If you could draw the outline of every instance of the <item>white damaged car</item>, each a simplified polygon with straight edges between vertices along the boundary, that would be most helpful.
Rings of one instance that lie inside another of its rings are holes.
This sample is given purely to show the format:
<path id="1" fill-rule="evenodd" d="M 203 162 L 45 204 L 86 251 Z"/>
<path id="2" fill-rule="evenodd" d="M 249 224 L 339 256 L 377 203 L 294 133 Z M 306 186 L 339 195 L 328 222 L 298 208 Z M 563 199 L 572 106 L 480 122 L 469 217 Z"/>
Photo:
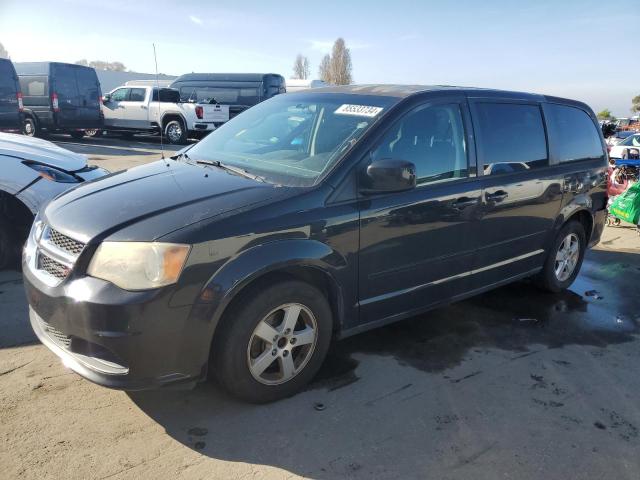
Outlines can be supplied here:
<path id="1" fill-rule="evenodd" d="M 46 140 L 14 134 L 0 133 L 0 269 L 17 263 L 18 256 L 31 226 L 34 216 L 47 202 L 68 189 L 83 182 L 101 177 L 109 173 L 106 169 L 89 166 L 85 156 L 66 150 Z"/>

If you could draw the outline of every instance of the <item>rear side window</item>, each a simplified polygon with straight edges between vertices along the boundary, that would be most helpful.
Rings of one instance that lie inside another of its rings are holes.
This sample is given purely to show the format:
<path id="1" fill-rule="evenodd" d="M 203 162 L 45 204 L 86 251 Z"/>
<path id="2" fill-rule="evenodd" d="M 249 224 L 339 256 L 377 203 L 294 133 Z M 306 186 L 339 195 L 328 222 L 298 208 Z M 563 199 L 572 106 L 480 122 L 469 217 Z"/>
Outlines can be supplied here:
<path id="1" fill-rule="evenodd" d="M 146 93 L 146 89 L 142 88 L 133 88 L 130 90 L 129 101 L 137 102 L 141 102 L 144 101 Z"/>
<path id="2" fill-rule="evenodd" d="M 21 92 L 25 96 L 48 96 L 47 87 L 47 77 L 43 76 L 24 76 L 19 78 Z"/>
<path id="3" fill-rule="evenodd" d="M 544 108 L 545 116 L 549 129 L 549 137 L 554 155 L 561 163 L 584 159 L 601 158 L 604 154 L 597 127 L 587 113 L 576 107 L 554 104 L 546 104 Z"/>
<path id="4" fill-rule="evenodd" d="M 484 175 L 492 175 L 510 173 L 548 166 L 548 158 L 545 133 L 540 108 L 536 105 L 501 103 L 477 103 L 476 108 L 476 124 L 478 131 L 478 140 L 484 163 Z"/>

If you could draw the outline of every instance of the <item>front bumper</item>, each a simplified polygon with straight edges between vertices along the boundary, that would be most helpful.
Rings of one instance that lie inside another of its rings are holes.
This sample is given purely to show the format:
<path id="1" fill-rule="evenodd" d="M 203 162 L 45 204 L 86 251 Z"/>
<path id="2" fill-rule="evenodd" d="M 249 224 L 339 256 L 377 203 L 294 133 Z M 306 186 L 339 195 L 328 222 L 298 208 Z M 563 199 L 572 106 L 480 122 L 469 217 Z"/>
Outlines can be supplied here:
<path id="1" fill-rule="evenodd" d="M 59 357 L 65 365 L 88 380 L 106 387 L 127 390 L 140 390 L 160 387 L 169 384 L 183 384 L 186 388 L 205 375 L 210 342 L 205 340 L 204 325 L 191 317 L 191 306 L 170 307 L 169 303 L 174 289 L 168 287 L 151 291 L 137 292 L 124 291 L 108 282 L 90 277 L 73 278 L 73 274 L 58 286 L 48 286 L 37 276 L 26 255 L 23 264 L 25 290 L 30 307 L 30 319 L 33 330 L 43 344 Z"/>

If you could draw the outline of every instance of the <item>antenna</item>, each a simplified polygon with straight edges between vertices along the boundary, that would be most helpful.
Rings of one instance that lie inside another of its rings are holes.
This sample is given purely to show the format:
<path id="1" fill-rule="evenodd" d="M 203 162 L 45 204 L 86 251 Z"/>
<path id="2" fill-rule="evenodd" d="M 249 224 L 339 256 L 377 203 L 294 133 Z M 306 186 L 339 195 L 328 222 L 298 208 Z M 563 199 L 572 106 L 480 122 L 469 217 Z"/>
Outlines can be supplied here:
<path id="1" fill-rule="evenodd" d="M 153 43 L 153 50 L 154 54 L 156 85 L 158 97 L 158 107 L 157 111 L 158 119 L 158 124 L 160 128 L 160 138 L 161 156 L 162 161 L 166 158 L 164 157 L 163 138 L 164 133 L 162 130 L 162 126 L 160 116 L 160 91 L 158 75 L 157 59 L 155 43 Z"/>

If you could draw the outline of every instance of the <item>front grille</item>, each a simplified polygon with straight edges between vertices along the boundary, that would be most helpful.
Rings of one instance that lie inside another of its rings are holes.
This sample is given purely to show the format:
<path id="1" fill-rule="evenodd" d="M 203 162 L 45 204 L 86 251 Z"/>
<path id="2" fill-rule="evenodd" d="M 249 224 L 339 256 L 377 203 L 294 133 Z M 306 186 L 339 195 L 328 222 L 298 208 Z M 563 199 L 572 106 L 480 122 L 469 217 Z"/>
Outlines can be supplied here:
<path id="1" fill-rule="evenodd" d="M 58 279 L 63 280 L 67 276 L 69 272 L 69 268 L 65 265 L 55 260 L 44 253 L 40 251 L 39 258 L 39 263 L 38 268 L 45 271 L 52 276 Z"/>
<path id="2" fill-rule="evenodd" d="M 75 256 L 79 255 L 82 251 L 85 245 L 85 244 L 75 240 L 51 228 L 49 232 L 49 239 L 51 243 L 60 249 Z"/>
<path id="3" fill-rule="evenodd" d="M 65 348 L 69 347 L 71 343 L 71 337 L 64 334 L 52 326 L 43 321 L 42 322 L 43 328 L 49 335 L 52 340 L 59 345 Z"/>

